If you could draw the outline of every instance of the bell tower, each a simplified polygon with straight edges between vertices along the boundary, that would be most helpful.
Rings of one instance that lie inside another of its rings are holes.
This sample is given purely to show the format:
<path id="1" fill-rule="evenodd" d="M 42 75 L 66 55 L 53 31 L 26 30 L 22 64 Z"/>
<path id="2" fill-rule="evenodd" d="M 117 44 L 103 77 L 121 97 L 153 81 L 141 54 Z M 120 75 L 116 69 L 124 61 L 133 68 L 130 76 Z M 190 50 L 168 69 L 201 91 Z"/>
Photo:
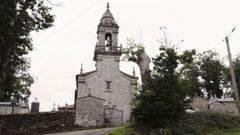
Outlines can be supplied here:
<path id="1" fill-rule="evenodd" d="M 109 8 L 110 8 L 109 3 L 107 3 L 107 8 L 105 12 L 100 20 L 97 31 L 97 40 L 98 42 L 96 43 L 94 55 L 94 61 L 97 61 L 99 55 L 111 55 L 120 56 L 121 54 L 121 47 L 118 46 L 118 31 L 119 27 L 114 18 Z"/>

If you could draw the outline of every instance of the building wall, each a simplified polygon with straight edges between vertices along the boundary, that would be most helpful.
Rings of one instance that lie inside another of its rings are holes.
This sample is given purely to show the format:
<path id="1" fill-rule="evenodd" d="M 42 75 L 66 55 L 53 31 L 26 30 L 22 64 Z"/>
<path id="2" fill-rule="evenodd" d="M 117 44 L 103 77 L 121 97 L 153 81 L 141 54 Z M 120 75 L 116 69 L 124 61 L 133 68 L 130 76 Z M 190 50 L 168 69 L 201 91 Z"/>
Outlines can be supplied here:
<path id="1" fill-rule="evenodd" d="M 104 117 L 105 125 L 108 126 L 122 126 L 123 124 L 123 111 L 118 110 L 114 108 L 105 108 L 104 111 Z"/>
<path id="2" fill-rule="evenodd" d="M 12 112 L 12 106 L 0 106 L 0 114 L 11 114 Z"/>
<path id="3" fill-rule="evenodd" d="M 103 45 L 101 46 L 105 45 L 104 40 L 105 42 L 105 34 L 107 33 L 111 33 L 112 35 L 112 44 L 113 46 L 117 46 L 118 44 L 118 29 L 114 28 L 109 28 L 111 27 L 107 28 L 105 27 L 101 27 L 99 28 L 98 41 L 98 45 Z"/>
<path id="4" fill-rule="evenodd" d="M 223 103 L 215 102 L 209 105 L 209 109 L 217 112 L 228 113 L 233 114 L 237 113 L 237 111 L 236 104 L 233 102 Z"/>
<path id="5" fill-rule="evenodd" d="M 55 131 L 74 127 L 75 113 L 73 112 L 47 112 L 43 113 L 38 113 L 22 114 L 4 115 L 0 115 L 0 121 L 1 129 L 2 133 L 0 133 L 2 135 L 30 135 L 38 133 L 45 133 L 51 131 Z"/>
<path id="6" fill-rule="evenodd" d="M 90 93 L 93 96 L 101 98 L 105 100 L 104 105 L 105 106 L 110 104 L 118 109 L 123 111 L 123 119 L 124 123 L 128 121 L 130 117 L 131 107 L 131 103 L 133 96 L 134 91 L 136 87 L 131 85 L 131 81 L 122 76 L 120 76 L 120 71 L 119 74 L 107 74 L 95 73 L 98 74 L 102 74 L 100 75 L 94 75 L 88 78 L 86 78 L 85 83 L 80 83 L 80 85 L 78 91 L 78 98 L 86 96 Z M 110 81 L 111 80 L 112 81 L 110 85 L 110 89 L 106 89 L 106 81 Z"/>
<path id="7" fill-rule="evenodd" d="M 13 108 L 11 104 L 9 105 L 0 105 L 0 115 L 5 114 L 12 114 L 12 110 Z M 20 106 L 14 106 L 14 114 L 16 114 L 29 113 L 29 109 L 27 108 L 23 108 Z"/>
<path id="8" fill-rule="evenodd" d="M 119 69 L 119 56 L 105 55 L 98 55 L 97 66 L 97 71 L 87 76 L 78 76 L 78 98 L 80 98 L 86 96 L 90 93 L 93 96 L 104 99 L 104 106 L 110 106 L 123 111 L 123 122 L 125 123 L 129 120 L 130 116 L 132 99 L 134 98 L 135 89 L 137 81 L 137 79 L 133 79 L 129 78 L 125 75 L 122 74 Z M 107 89 L 106 83 L 107 81 L 111 81 L 110 85 L 110 89 Z"/>
<path id="9" fill-rule="evenodd" d="M 208 108 L 207 109 L 208 100 L 207 100 L 202 97 L 197 96 L 197 97 L 194 98 L 192 104 L 192 106 L 200 111 L 207 110 Z"/>
<path id="10" fill-rule="evenodd" d="M 76 112 L 75 125 L 84 126 L 84 127 L 93 126 L 102 126 L 103 124 L 103 102 L 104 100 L 96 98 L 91 96 L 86 96 L 88 97 L 79 98 L 77 99 Z"/>

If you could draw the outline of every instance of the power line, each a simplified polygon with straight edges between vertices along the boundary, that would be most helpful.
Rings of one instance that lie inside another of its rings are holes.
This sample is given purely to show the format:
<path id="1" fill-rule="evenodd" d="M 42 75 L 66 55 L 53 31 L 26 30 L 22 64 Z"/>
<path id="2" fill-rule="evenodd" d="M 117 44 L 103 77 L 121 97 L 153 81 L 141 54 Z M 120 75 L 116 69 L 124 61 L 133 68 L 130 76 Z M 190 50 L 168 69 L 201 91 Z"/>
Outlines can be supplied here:
<path id="1" fill-rule="evenodd" d="M 215 49 L 217 47 L 223 42 L 226 41 L 224 39 L 220 41 L 215 45 L 215 46 L 210 49 L 211 50 Z"/>
<path id="2" fill-rule="evenodd" d="M 59 29 L 54 32 L 40 43 L 41 44 L 42 44 L 47 41 L 52 37 L 65 28 L 65 27 L 74 22 L 85 13 L 94 7 L 103 0 L 98 0 L 95 2 L 87 8 L 81 12 L 76 16 L 71 19 L 66 23 L 62 25 Z"/>

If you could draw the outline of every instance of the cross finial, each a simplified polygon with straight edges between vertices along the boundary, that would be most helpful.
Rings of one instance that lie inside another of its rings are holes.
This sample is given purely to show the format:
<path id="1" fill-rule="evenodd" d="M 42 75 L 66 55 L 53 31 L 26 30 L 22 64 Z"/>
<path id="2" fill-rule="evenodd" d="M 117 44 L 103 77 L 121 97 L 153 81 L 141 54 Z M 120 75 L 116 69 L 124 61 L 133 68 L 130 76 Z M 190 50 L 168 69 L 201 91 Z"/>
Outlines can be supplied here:
<path id="1" fill-rule="evenodd" d="M 36 103 L 38 98 L 37 97 L 33 98 L 35 99 L 35 103 Z"/>
<path id="2" fill-rule="evenodd" d="M 52 111 L 56 111 L 56 107 L 55 109 L 56 104 L 54 103 L 53 102 L 53 107 Z"/>
<path id="3" fill-rule="evenodd" d="M 84 73 L 83 72 L 83 64 L 81 64 L 80 74 Z"/>
<path id="4" fill-rule="evenodd" d="M 133 65 L 133 76 L 135 76 L 135 67 Z"/>
<path id="5" fill-rule="evenodd" d="M 110 6 L 109 7 L 109 2 L 107 2 L 107 10 L 109 10 Z"/>

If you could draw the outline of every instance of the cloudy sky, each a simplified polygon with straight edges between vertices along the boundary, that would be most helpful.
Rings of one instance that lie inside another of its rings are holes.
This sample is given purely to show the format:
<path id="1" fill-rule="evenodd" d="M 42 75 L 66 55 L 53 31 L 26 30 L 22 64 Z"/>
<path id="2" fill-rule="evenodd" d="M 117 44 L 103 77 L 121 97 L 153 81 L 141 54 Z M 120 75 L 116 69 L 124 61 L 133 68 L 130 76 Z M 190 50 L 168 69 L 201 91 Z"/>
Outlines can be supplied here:
<path id="1" fill-rule="evenodd" d="M 52 13 L 55 14 L 55 22 L 53 27 L 45 31 L 41 31 L 37 33 L 32 33 L 34 46 L 34 50 L 29 56 L 31 59 L 31 74 L 35 77 L 35 82 L 31 88 L 32 94 L 30 98 L 30 103 L 37 97 L 42 111 L 47 111 L 53 109 L 53 103 L 62 106 L 66 103 L 73 104 L 74 98 L 74 90 L 76 89 L 75 80 L 75 75 L 79 73 L 81 64 L 83 64 L 83 68 L 84 72 L 90 71 L 95 69 L 93 58 L 94 49 L 97 39 L 96 31 L 101 17 L 106 9 L 106 3 L 110 2 L 110 10 L 113 14 L 115 19 L 120 27 L 119 32 L 119 42 L 126 46 L 126 37 L 132 37 L 138 42 L 142 42 L 145 46 L 148 54 L 153 57 L 157 54 L 159 45 L 158 41 L 161 35 L 160 26 L 166 26 L 168 35 L 172 42 L 179 45 L 180 50 L 196 48 L 198 52 L 211 49 L 218 52 L 225 58 L 227 54 L 225 42 L 223 42 L 224 37 L 228 35 L 234 26 L 236 29 L 229 38 L 232 52 L 234 57 L 240 50 L 240 2 L 237 0 L 107 0 L 52 0 Z M 132 73 L 132 67 L 137 65 L 131 63 L 121 62 L 120 69 L 130 74 Z M 183 38 L 184 42 L 179 43 Z M 59 5 L 61 6 L 53 6 L 53 4 Z"/>

